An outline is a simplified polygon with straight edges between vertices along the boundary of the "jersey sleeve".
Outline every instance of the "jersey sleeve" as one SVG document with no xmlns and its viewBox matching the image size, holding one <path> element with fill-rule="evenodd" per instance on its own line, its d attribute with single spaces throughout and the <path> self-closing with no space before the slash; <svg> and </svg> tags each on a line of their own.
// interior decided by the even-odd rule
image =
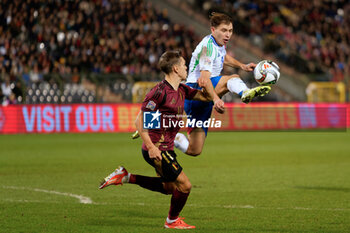
<svg viewBox="0 0 350 233">
<path fill-rule="evenodd" d="M 211 74 L 213 71 L 213 67 L 215 56 L 215 49 L 211 42 L 209 42 L 205 45 L 203 45 L 201 51 L 198 56 L 199 56 L 199 69 L 200 71 L 204 71 L 205 70 L 210 72 Z"/>
<path fill-rule="evenodd" d="M 145 97 L 145 98 L 142 104 L 141 110 L 144 111 L 155 111 L 160 108 L 159 107 L 159 106 L 162 101 L 163 95 L 162 96 L 162 91 L 159 87 L 158 85 L 152 89 L 151 90 Z"/>
<path fill-rule="evenodd" d="M 185 99 L 189 99 L 190 100 L 194 98 L 194 97 L 198 92 L 198 90 L 193 88 L 189 86 L 184 84 L 179 84 L 183 87 L 185 94 Z"/>
</svg>

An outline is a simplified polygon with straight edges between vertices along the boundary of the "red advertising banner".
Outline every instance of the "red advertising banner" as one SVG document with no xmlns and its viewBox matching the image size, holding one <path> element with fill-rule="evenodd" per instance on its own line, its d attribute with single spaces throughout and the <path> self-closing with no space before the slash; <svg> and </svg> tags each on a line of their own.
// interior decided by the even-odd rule
<svg viewBox="0 0 350 233">
<path fill-rule="evenodd" d="M 62 105 L 48 105 L 11 105 L 4 107 L 0 107 L 0 133 L 52 133 L 73 132 L 77 132 L 81 133 L 86 132 L 130 132 L 135 130 L 134 123 L 136 117 L 140 109 L 140 105 L 128 104 L 84 104 Z"/>
<path fill-rule="evenodd" d="M 350 119 L 346 118 L 350 111 L 350 104 L 320 104 L 298 103 L 253 103 L 249 104 L 225 104 L 226 108 L 225 114 L 219 114 L 213 110 L 212 118 L 221 120 L 223 125 L 221 130 L 277 130 L 302 129 L 345 129 L 350 126 Z M 219 130 L 221 129 L 213 129 L 211 130 Z"/>
<path fill-rule="evenodd" d="M 12 105 L 0 107 L 0 134 L 27 133 L 54 133 L 77 132 L 81 133 L 90 132 L 131 132 L 135 130 L 134 122 L 140 109 L 141 104 L 84 104 L 58 105 L 43 104 L 39 105 Z M 350 127 L 350 119 L 346 117 L 350 114 L 350 104 L 319 104 L 297 103 L 253 103 L 248 105 L 242 104 L 226 104 L 226 110 L 225 114 L 219 114 L 214 111 L 212 117 L 222 122 L 221 127 L 210 129 L 218 131 L 237 130 L 278 130 L 301 129 L 345 129 Z"/>
</svg>

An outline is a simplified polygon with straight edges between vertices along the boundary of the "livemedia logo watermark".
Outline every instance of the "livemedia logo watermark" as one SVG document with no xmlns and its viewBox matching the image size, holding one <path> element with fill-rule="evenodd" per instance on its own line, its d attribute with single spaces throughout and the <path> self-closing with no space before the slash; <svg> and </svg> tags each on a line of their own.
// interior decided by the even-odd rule
<svg viewBox="0 0 350 233">
<path fill-rule="evenodd" d="M 156 112 L 144 112 L 143 115 L 143 128 L 146 129 L 160 129 L 161 127 L 161 114 L 158 109 Z"/>
<path fill-rule="evenodd" d="M 183 128 L 189 128 L 187 127 L 194 128 L 203 128 L 201 127 L 210 128 L 221 128 L 222 124 L 221 120 L 217 120 L 214 118 L 210 118 L 204 121 L 200 120 L 193 119 L 189 119 L 189 115 L 168 115 L 160 113 L 158 109 L 157 111 L 151 112 L 144 112 L 143 117 L 143 128 L 146 129 L 151 129 L 170 128 L 174 128 L 178 127 Z"/>
</svg>

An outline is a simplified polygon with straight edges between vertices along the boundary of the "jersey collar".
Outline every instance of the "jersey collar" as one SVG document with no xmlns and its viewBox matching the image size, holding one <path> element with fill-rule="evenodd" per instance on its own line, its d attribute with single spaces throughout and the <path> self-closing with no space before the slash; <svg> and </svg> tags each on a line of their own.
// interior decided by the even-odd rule
<svg viewBox="0 0 350 233">
<path fill-rule="evenodd" d="M 171 84 L 166 80 L 165 79 L 162 81 L 172 89 L 175 90 Z"/>
<path fill-rule="evenodd" d="M 214 37 L 212 36 L 214 35 L 210 35 L 210 37 L 213 41 L 216 46 L 221 47 L 223 46 L 218 45 Z"/>
</svg>

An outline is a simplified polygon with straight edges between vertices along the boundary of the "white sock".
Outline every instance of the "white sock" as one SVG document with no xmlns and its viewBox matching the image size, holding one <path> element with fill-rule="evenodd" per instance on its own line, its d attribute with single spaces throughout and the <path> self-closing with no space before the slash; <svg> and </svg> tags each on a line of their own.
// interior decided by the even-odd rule
<svg viewBox="0 0 350 233">
<path fill-rule="evenodd" d="M 128 175 L 123 177 L 122 179 L 122 183 L 129 183 L 130 175 L 132 174 L 128 173 Z"/>
<path fill-rule="evenodd" d="M 189 146 L 189 142 L 187 138 L 184 134 L 180 133 L 177 133 L 175 138 L 174 143 L 175 147 L 182 151 L 183 153 L 187 153 L 185 152 L 187 151 Z"/>
<path fill-rule="evenodd" d="M 227 81 L 227 86 L 228 90 L 232 93 L 232 92 L 237 94 L 241 96 L 243 92 L 249 89 L 243 81 L 239 78 L 232 78 Z"/>
<path fill-rule="evenodd" d="M 167 224 L 168 223 L 170 224 L 174 222 L 179 218 L 172 220 L 170 220 L 167 216 L 166 222 L 167 220 Z"/>
</svg>

